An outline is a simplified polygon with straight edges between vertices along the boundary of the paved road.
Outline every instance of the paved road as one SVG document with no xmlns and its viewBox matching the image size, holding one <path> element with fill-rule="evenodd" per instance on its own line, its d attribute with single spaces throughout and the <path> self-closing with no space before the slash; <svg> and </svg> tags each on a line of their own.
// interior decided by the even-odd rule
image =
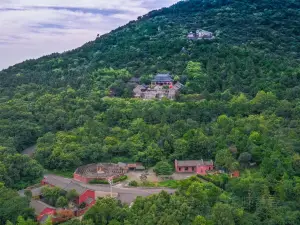
<svg viewBox="0 0 300 225">
<path fill-rule="evenodd" d="M 134 201 L 137 196 L 148 196 L 152 194 L 156 194 L 161 192 L 163 190 L 171 194 L 175 192 L 176 191 L 175 189 L 163 188 L 126 188 L 118 185 L 112 187 L 112 191 L 119 194 L 119 198 L 122 202 L 130 204 L 130 203 Z M 50 176 L 54 177 L 62 182 L 64 182 L 67 184 L 71 181 L 75 182 L 86 188 L 97 191 L 110 192 L 110 188 L 109 186 L 101 185 L 96 185 L 86 184 L 79 182 L 75 181 L 75 180 L 54 175 L 47 175 L 48 177 Z"/>
</svg>

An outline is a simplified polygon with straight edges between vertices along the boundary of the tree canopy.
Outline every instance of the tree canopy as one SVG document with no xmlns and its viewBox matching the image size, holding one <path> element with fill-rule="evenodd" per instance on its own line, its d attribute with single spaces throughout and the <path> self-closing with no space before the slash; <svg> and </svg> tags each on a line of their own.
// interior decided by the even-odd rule
<svg viewBox="0 0 300 225">
<path fill-rule="evenodd" d="M 20 189 L 40 181 L 44 169 L 72 171 L 80 165 L 99 162 L 141 162 L 147 167 L 156 166 L 165 173 L 170 173 L 175 160 L 191 160 L 196 159 L 213 160 L 216 168 L 228 172 L 240 170 L 241 178 L 231 179 L 226 176 L 207 176 L 208 185 L 192 179 L 179 184 L 179 193 L 171 196 L 164 193 L 146 198 L 138 198 L 131 209 L 109 198 L 99 201 L 87 214 L 83 224 L 235 224 L 295 224 L 299 221 L 300 129 L 300 63 L 300 13 L 300 2 L 293 0 L 191 0 L 179 2 L 171 7 L 153 11 L 131 22 L 76 49 L 60 54 L 54 54 L 34 60 L 28 60 L 0 72 L 0 183 L 0 217 L 1 223 L 22 223 L 32 218 L 32 210 L 28 210 L 28 197 L 20 197 L 10 188 Z M 155 74 L 170 72 L 174 79 L 184 85 L 175 102 L 167 99 L 146 101 L 131 98 L 134 86 L 129 79 L 139 76 L 141 84 L 149 84 Z M 197 29 L 203 29 L 214 33 L 215 39 L 192 41 L 187 39 L 186 34 Z M 46 198 L 52 205 L 64 206 L 67 199 L 56 189 L 45 190 Z M 33 157 L 21 154 L 23 150 L 36 144 L 36 150 Z M 68 193 L 66 198 L 71 200 L 77 193 Z"/>
</svg>

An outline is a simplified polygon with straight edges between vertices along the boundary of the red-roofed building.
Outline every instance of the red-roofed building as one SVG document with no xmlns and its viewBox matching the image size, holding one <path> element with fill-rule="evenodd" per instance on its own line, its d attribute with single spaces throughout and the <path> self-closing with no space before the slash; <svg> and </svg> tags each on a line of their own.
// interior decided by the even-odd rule
<svg viewBox="0 0 300 225">
<path fill-rule="evenodd" d="M 205 175 L 208 173 L 206 172 L 214 169 L 214 165 L 212 160 L 208 161 L 198 160 L 187 160 L 183 161 L 175 160 L 175 168 L 176 172 L 180 173 L 184 173 L 188 172 L 191 173 L 196 173 L 201 175 Z"/>
</svg>

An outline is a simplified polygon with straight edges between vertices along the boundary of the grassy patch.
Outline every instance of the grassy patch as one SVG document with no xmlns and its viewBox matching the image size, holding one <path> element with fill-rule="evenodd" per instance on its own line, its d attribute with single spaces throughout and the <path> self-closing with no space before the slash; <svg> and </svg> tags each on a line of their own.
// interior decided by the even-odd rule
<svg viewBox="0 0 300 225">
<path fill-rule="evenodd" d="M 165 180 L 167 181 L 163 181 L 156 183 L 157 182 L 144 181 L 146 182 L 137 183 L 139 187 L 164 187 L 173 188 L 175 189 L 179 187 L 180 185 L 180 181 L 174 180 Z"/>
<path fill-rule="evenodd" d="M 173 188 L 175 189 L 179 187 L 180 183 L 180 181 L 174 180 L 165 180 L 167 181 L 162 181 L 158 183 L 159 188 L 160 187 L 164 187 Z"/>
<path fill-rule="evenodd" d="M 93 180 L 92 180 L 88 183 L 93 184 L 109 184 L 107 180 L 99 180 L 95 179 Z M 113 183 L 121 182 L 122 181 L 126 181 L 124 180 L 128 179 L 127 175 L 122 175 L 124 176 L 121 176 L 117 178 L 113 179 Z"/>
</svg>

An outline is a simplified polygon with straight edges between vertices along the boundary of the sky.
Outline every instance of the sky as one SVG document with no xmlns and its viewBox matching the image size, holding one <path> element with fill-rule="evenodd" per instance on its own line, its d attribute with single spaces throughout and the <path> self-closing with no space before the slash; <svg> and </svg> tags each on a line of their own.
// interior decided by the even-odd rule
<svg viewBox="0 0 300 225">
<path fill-rule="evenodd" d="M 79 47 L 85 43 L 95 39 L 98 34 L 104 34 L 135 19 L 139 16 L 143 15 L 152 10 L 170 6 L 180 0 L 0 0 L 0 70 L 21 62 L 27 59 L 37 58 L 55 52 L 61 52 Z"/>
</svg>

